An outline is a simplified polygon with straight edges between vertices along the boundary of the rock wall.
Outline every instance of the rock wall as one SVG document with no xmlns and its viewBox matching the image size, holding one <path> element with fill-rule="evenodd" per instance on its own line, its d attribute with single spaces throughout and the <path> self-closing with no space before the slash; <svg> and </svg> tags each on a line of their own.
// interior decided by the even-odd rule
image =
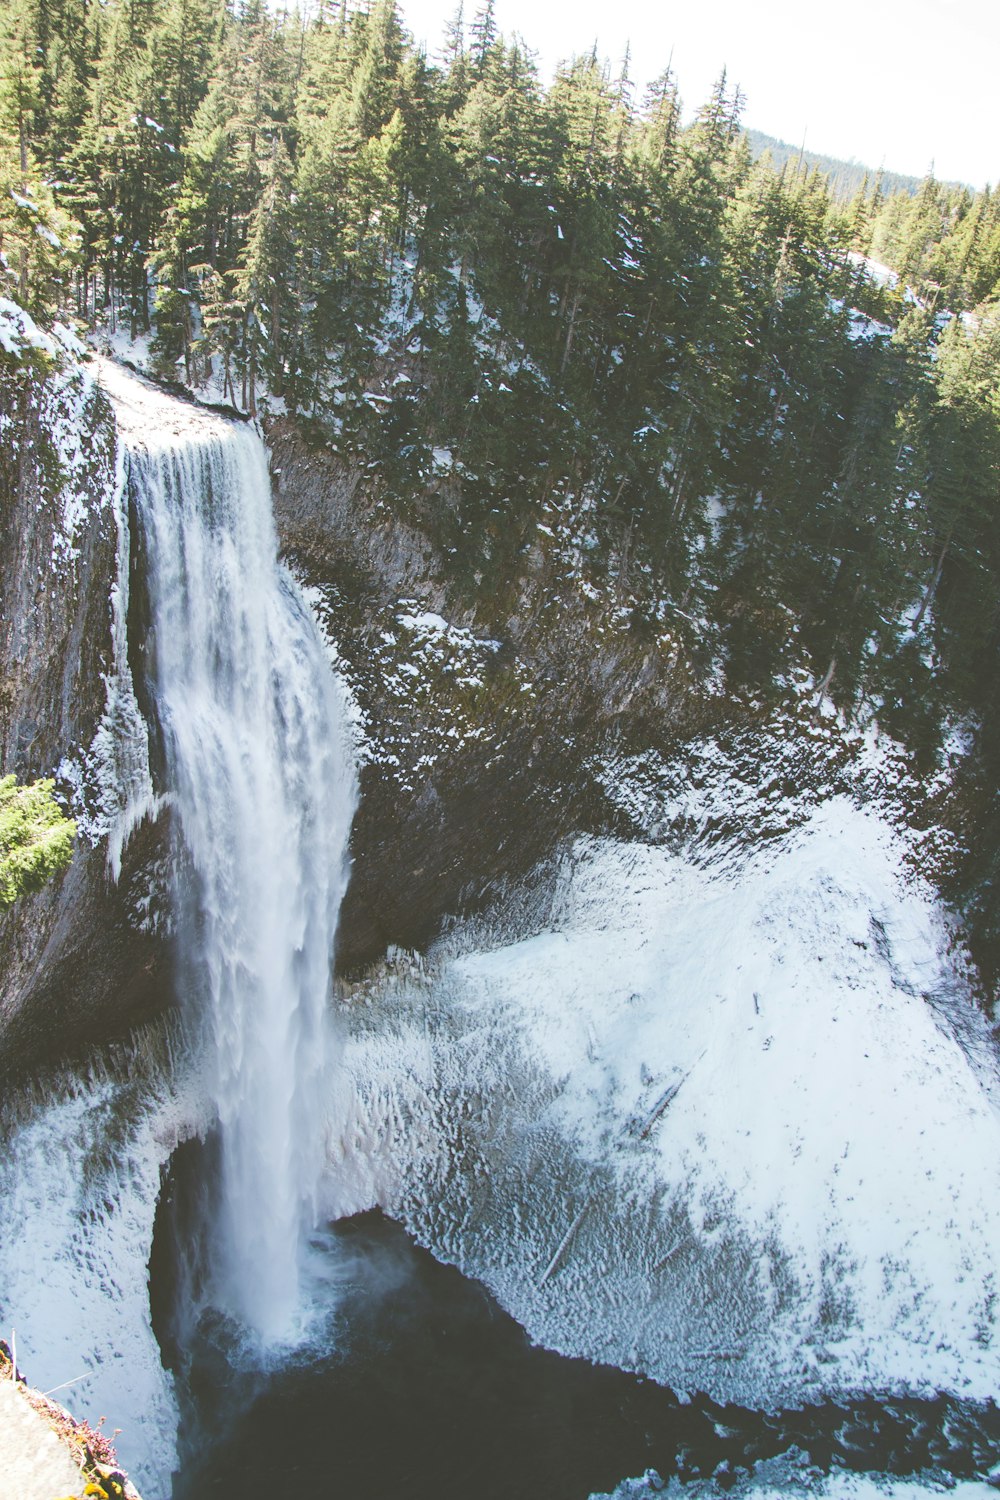
<svg viewBox="0 0 1000 1500">
<path fill-rule="evenodd" d="M 149 825 L 129 843 L 117 882 L 109 869 L 109 844 L 120 838 L 129 792 L 122 781 L 123 705 L 115 639 L 115 589 L 120 589 L 122 476 L 111 407 L 78 358 L 83 352 L 69 335 L 50 337 L 10 303 L 0 303 L 0 520 L 6 542 L 0 554 L 0 768 L 24 779 L 51 775 L 80 828 L 72 866 L 62 878 L 0 915 L 0 1074 L 22 1074 L 126 1029 L 166 1002 L 164 945 L 150 928 L 148 896 L 163 843 Z"/>
<path fill-rule="evenodd" d="M 590 770 L 591 756 L 612 735 L 642 736 L 647 718 L 663 733 L 691 716 L 692 706 L 664 643 L 608 626 L 608 610 L 596 607 L 568 580 L 557 548 L 527 544 L 499 589 L 478 588 L 460 575 L 434 521 L 435 510 L 458 508 L 457 479 L 437 481 L 413 501 L 414 521 L 384 499 L 378 473 L 309 442 L 304 428 L 285 418 L 270 426 L 276 520 L 284 552 L 312 593 L 358 699 L 366 733 L 361 802 L 352 837 L 353 876 L 341 917 L 339 966 L 350 974 L 380 956 L 389 944 L 422 948 L 454 917 L 469 915 L 522 878 L 575 831 L 608 827 L 615 816 Z"/>
</svg>

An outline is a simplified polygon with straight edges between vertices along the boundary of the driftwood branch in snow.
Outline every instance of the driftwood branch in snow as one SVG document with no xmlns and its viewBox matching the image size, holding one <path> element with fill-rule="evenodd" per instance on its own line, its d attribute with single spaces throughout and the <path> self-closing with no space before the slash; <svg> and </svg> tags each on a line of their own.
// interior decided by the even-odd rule
<svg viewBox="0 0 1000 1500">
<path fill-rule="evenodd" d="M 681 1250 L 694 1242 L 692 1236 L 688 1236 L 676 1242 L 660 1260 L 653 1266 L 650 1274 L 654 1275 L 664 1268 L 669 1261 Z"/>
<path fill-rule="evenodd" d="M 705 1055 L 705 1049 L 680 1079 L 670 1085 L 658 1099 L 650 1113 L 638 1128 L 633 1127 L 633 1133 L 640 1139 L 645 1139 L 657 1121 L 662 1115 Z M 589 1198 L 572 1221 L 537 1283 L 540 1290 L 557 1270 L 590 1205 Z M 693 1241 L 690 1236 L 676 1243 L 653 1268 L 651 1274 L 655 1274 L 681 1249 Z"/>
<path fill-rule="evenodd" d="M 589 1207 L 589 1199 L 571 1223 L 537 1284 L 539 1289 L 545 1285 L 549 1278 L 553 1275 L 564 1255 L 573 1237 L 584 1217 Z"/>
<path fill-rule="evenodd" d="M 695 1068 L 705 1055 L 704 1050 L 697 1060 L 677 1082 L 671 1084 L 659 1098 L 636 1133 L 639 1139 L 646 1139 L 653 1127 L 672 1102 Z"/>
</svg>

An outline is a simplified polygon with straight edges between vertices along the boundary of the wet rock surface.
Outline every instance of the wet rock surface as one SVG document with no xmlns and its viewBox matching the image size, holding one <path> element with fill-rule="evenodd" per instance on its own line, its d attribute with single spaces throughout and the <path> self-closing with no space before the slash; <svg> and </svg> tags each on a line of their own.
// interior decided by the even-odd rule
<svg viewBox="0 0 1000 1500">
<path fill-rule="evenodd" d="M 114 481 L 114 423 L 108 405 L 96 396 L 83 440 L 91 446 L 90 494 L 84 498 L 87 519 L 74 536 L 72 550 L 60 548 L 57 496 L 61 481 L 60 458 L 41 412 L 44 382 L 24 370 L 0 372 L 0 407 L 7 419 L 6 440 L 0 449 L 0 516 L 6 540 L 0 558 L 0 762 L 21 774 L 49 774 L 69 746 L 92 737 L 104 706 L 103 672 L 108 669 L 109 591 L 115 572 L 116 540 L 114 518 L 104 499 Z"/>
<path fill-rule="evenodd" d="M 438 537 L 443 528 L 402 519 L 381 498 L 378 480 L 360 465 L 307 443 L 301 430 L 284 418 L 270 428 L 275 515 L 284 554 L 309 590 L 359 704 L 367 742 L 352 840 L 353 874 L 341 915 L 337 965 L 348 974 L 381 957 L 389 945 L 426 948 L 450 918 L 465 917 L 497 899 L 575 832 L 616 827 L 616 814 L 591 772 L 590 759 L 609 737 L 638 731 L 647 715 L 678 725 L 693 713 L 650 643 L 623 632 L 601 641 L 579 599 L 560 587 L 543 555 L 529 550 L 494 593 L 472 587 Z M 423 510 L 451 505 L 447 484 L 423 499 Z"/>
<path fill-rule="evenodd" d="M 171 964 L 167 943 L 147 926 L 150 889 L 160 878 L 165 836 L 162 822 L 142 825 L 128 846 L 119 882 L 112 882 L 102 848 L 79 847 L 64 877 L 0 915 L 0 1079 L 23 1077 L 42 1065 L 86 1054 L 96 1044 L 128 1034 L 137 1024 L 173 1004 Z"/>
<path fill-rule="evenodd" d="M 0 412 L 6 420 L 0 455 L 0 523 L 8 540 L 0 554 L 0 768 L 25 780 L 54 775 L 65 756 L 85 756 L 106 709 L 107 679 L 113 668 L 110 594 L 115 583 L 118 537 L 112 501 L 116 480 L 116 440 L 110 406 L 85 373 L 6 357 L 0 364 Z M 163 852 L 162 830 L 148 826 L 132 841 L 117 886 L 108 872 L 106 845 L 78 835 L 73 864 L 62 879 L 0 914 L 0 1076 L 30 1072 L 38 1062 L 63 1058 L 109 1036 L 120 1035 L 168 1000 L 164 944 L 150 930 L 148 897 L 153 871 Z"/>
</svg>

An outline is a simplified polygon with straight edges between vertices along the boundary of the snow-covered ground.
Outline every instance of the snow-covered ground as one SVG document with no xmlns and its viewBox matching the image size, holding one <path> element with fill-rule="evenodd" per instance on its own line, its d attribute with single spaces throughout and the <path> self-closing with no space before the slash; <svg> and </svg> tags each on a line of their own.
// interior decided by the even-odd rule
<svg viewBox="0 0 1000 1500">
<path fill-rule="evenodd" d="M 675 1479 L 665 1482 L 654 1470 L 639 1478 L 622 1481 L 611 1495 L 594 1495 L 590 1500 L 654 1500 L 655 1496 L 665 1495 L 668 1500 L 721 1500 L 727 1496 L 732 1500 L 771 1500 L 779 1495 L 784 1500 L 927 1500 L 947 1494 L 953 1500 L 994 1500 L 996 1490 L 991 1483 L 972 1481 L 954 1483 L 942 1476 L 907 1478 L 836 1471 L 825 1476 L 803 1465 L 781 1459 L 758 1464 L 752 1473 L 735 1483 L 730 1479 L 724 1486 L 712 1480 L 685 1484 Z"/>
<path fill-rule="evenodd" d="M 895 289 L 899 282 L 899 276 L 895 271 L 883 264 L 869 257 L 850 250 L 847 254 L 847 261 L 856 267 L 863 268 L 866 275 L 877 285 Z"/>
<path fill-rule="evenodd" d="M 14 1327 L 19 1361 L 39 1389 L 54 1392 L 76 1417 L 121 1433 L 113 1439 L 120 1458 L 146 1500 L 159 1500 L 170 1493 L 178 1414 L 171 1377 L 163 1367 L 150 1319 L 148 1264 L 161 1169 L 179 1140 L 205 1122 L 194 1081 L 165 1086 L 156 1057 L 159 1048 L 148 1041 L 111 1070 L 97 1069 L 84 1078 L 50 1081 L 50 1096 L 42 1107 L 5 1120 L 0 1157 L 0 1201 L 4 1206 L 0 1237 L 0 1329 L 9 1341 Z"/>
<path fill-rule="evenodd" d="M 484 1280 L 538 1342 L 647 1373 L 675 1388 L 758 1405 L 790 1404 L 829 1392 L 945 1390 L 980 1400 L 1000 1393 L 995 1271 L 1000 1247 L 1000 1121 L 993 1047 L 950 965 L 948 935 L 930 889 L 905 869 L 903 840 L 878 816 L 841 795 L 821 804 L 787 834 L 704 858 L 653 845 L 582 840 L 565 863 L 533 930 L 511 942 L 454 940 L 430 968 L 387 976 L 347 998 L 338 1211 L 382 1203 L 435 1252 Z"/>
</svg>

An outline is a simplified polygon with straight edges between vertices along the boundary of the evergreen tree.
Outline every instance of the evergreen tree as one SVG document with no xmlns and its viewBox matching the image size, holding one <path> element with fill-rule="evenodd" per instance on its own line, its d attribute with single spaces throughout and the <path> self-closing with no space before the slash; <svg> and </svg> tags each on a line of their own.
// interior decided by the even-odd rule
<svg viewBox="0 0 1000 1500">
<path fill-rule="evenodd" d="M 497 41 L 498 35 L 495 17 L 495 0 L 484 0 L 473 19 L 470 29 L 471 37 L 470 57 L 474 74 L 480 78 L 484 75 L 490 56 Z"/>
<path fill-rule="evenodd" d="M 17 0 L 0 19 L 0 257 L 0 267 L 12 280 L 11 290 L 25 306 L 36 312 L 65 292 L 77 238 L 73 222 L 58 206 L 38 160 L 44 111 L 46 50 L 42 45 L 40 28 L 45 13 L 28 0 Z"/>
</svg>

